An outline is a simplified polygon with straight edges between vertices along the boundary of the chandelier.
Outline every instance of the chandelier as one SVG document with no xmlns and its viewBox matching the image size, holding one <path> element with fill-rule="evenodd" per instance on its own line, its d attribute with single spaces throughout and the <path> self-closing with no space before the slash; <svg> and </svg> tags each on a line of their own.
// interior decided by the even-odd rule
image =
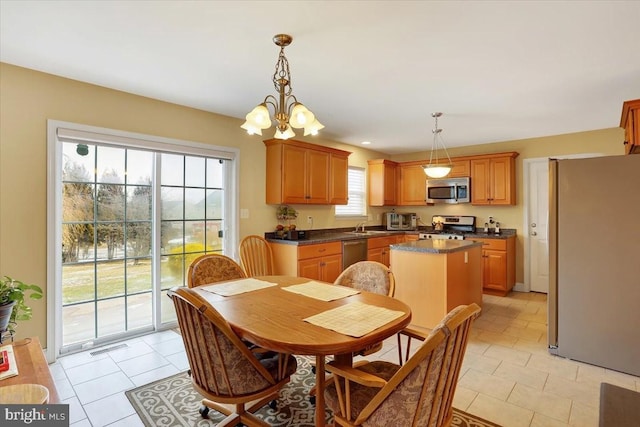
<svg viewBox="0 0 640 427">
<path fill-rule="evenodd" d="M 285 34 L 279 34 L 273 37 L 274 44 L 281 47 L 272 80 L 275 88 L 278 93 L 278 98 L 272 95 L 268 95 L 263 102 L 246 115 L 246 120 L 241 127 L 251 135 L 255 134 L 262 135 L 262 130 L 272 126 L 268 105 L 274 109 L 274 118 L 277 123 L 274 138 L 286 140 L 296 135 L 291 128 L 304 128 L 304 135 L 317 135 L 318 131 L 325 127 L 316 119 L 314 114 L 310 111 L 292 95 L 291 78 L 288 61 L 284 53 L 284 48 L 292 42 L 292 36 Z"/>
<path fill-rule="evenodd" d="M 426 175 L 431 178 L 442 178 L 449 174 L 452 168 L 451 160 L 448 153 L 441 136 L 442 129 L 438 128 L 438 118 L 443 114 L 440 112 L 431 113 L 435 120 L 435 126 L 433 130 L 433 141 L 428 165 L 423 165 L 423 168 Z M 444 158 L 442 163 L 440 163 L 438 153 L 438 143 L 442 146 L 447 157 L 447 163 L 444 163 Z"/>
</svg>

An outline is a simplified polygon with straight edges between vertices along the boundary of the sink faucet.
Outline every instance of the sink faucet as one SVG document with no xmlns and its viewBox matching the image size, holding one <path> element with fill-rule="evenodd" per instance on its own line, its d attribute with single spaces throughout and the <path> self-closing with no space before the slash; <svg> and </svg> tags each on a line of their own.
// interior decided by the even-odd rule
<svg viewBox="0 0 640 427">
<path fill-rule="evenodd" d="M 355 228 L 355 231 L 358 232 L 360 227 L 360 231 L 365 232 L 365 226 L 366 222 L 362 222 L 358 224 L 357 224 Z"/>
</svg>

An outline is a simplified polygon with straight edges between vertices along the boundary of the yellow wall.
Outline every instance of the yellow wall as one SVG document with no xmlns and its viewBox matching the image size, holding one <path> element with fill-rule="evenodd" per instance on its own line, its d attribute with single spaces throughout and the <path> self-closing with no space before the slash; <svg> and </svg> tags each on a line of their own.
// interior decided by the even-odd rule
<svg viewBox="0 0 640 427">
<path fill-rule="evenodd" d="M 125 131 L 238 148 L 240 152 L 240 185 L 239 206 L 249 210 L 250 219 L 240 220 L 240 237 L 250 234 L 263 234 L 276 226 L 275 206 L 265 205 L 265 147 L 260 136 L 249 136 L 240 128 L 241 120 L 134 95 L 6 64 L 0 64 L 0 275 L 7 275 L 46 288 L 46 248 L 47 120 L 51 119 Z M 30 304 L 34 309 L 34 316 L 32 320 L 21 323 L 17 329 L 18 338 L 37 334 L 46 346 L 46 304 L 44 299 Z M 316 138 L 305 138 L 309 141 L 353 152 L 349 164 L 366 167 L 367 159 L 382 157 L 379 153 Z M 314 216 L 314 228 L 350 226 L 356 222 L 333 221 L 333 207 L 321 207 L 301 210 L 301 214 Z"/>
<path fill-rule="evenodd" d="M 250 210 L 250 219 L 240 220 L 240 237 L 272 230 L 276 223 L 274 206 L 264 205 L 265 148 L 260 137 L 246 135 L 239 127 L 241 120 L 134 95 L 6 64 L 0 64 L 0 275 L 8 275 L 46 288 L 46 203 L 47 164 L 46 141 L 47 119 L 51 119 L 138 133 L 238 148 L 240 152 L 240 184 L 239 207 Z M 474 207 L 467 205 L 448 207 L 446 213 L 475 214 L 481 224 L 488 215 L 494 215 L 506 228 L 516 228 L 521 236 L 522 210 L 522 159 L 580 152 L 600 152 L 610 154 L 622 154 L 622 129 L 614 128 L 606 130 L 477 146 L 451 150 L 451 156 L 516 150 L 522 154 L 517 158 L 518 206 L 498 208 Z M 298 228 L 306 228 L 306 216 L 313 216 L 315 229 L 354 226 L 356 221 L 342 221 L 334 219 L 332 206 L 296 206 L 299 212 Z M 34 309 L 34 318 L 18 326 L 18 338 L 36 334 L 46 346 L 46 304 L 44 299 L 30 303 Z M 382 154 L 337 142 L 313 138 L 297 138 L 353 152 L 349 159 L 349 165 L 365 167 L 368 159 L 383 158 Z M 427 223 L 433 214 L 443 212 L 438 206 L 409 210 L 418 212 Z M 522 235 L 518 247 L 517 281 L 522 281 Z M 370 225 L 381 223 L 376 218 L 389 208 L 372 208 Z M 415 160 L 421 156 L 396 156 L 393 160 Z"/>
</svg>

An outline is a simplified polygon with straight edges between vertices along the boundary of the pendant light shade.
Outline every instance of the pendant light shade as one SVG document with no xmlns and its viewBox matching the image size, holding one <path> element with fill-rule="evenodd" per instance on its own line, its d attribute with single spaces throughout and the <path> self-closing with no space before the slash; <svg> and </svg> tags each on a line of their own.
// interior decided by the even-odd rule
<svg viewBox="0 0 640 427">
<path fill-rule="evenodd" d="M 431 178 L 442 178 L 448 175 L 452 168 L 452 163 L 441 136 L 442 129 L 438 129 L 438 118 L 443 115 L 441 112 L 431 113 L 435 120 L 435 126 L 433 130 L 433 141 L 428 165 L 423 165 L 423 169 L 426 175 Z M 440 144 L 446 155 L 447 161 L 440 161 L 438 153 L 438 144 Z"/>
</svg>

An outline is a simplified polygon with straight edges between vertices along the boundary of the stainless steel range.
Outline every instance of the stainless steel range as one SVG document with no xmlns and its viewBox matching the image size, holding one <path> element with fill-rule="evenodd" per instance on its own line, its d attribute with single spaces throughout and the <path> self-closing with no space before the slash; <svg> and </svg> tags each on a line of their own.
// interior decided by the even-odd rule
<svg viewBox="0 0 640 427">
<path fill-rule="evenodd" d="M 434 215 L 432 218 L 433 231 L 419 234 L 419 239 L 424 240 L 429 239 L 464 240 L 464 233 L 475 232 L 475 216 L 452 216 Z"/>
</svg>

